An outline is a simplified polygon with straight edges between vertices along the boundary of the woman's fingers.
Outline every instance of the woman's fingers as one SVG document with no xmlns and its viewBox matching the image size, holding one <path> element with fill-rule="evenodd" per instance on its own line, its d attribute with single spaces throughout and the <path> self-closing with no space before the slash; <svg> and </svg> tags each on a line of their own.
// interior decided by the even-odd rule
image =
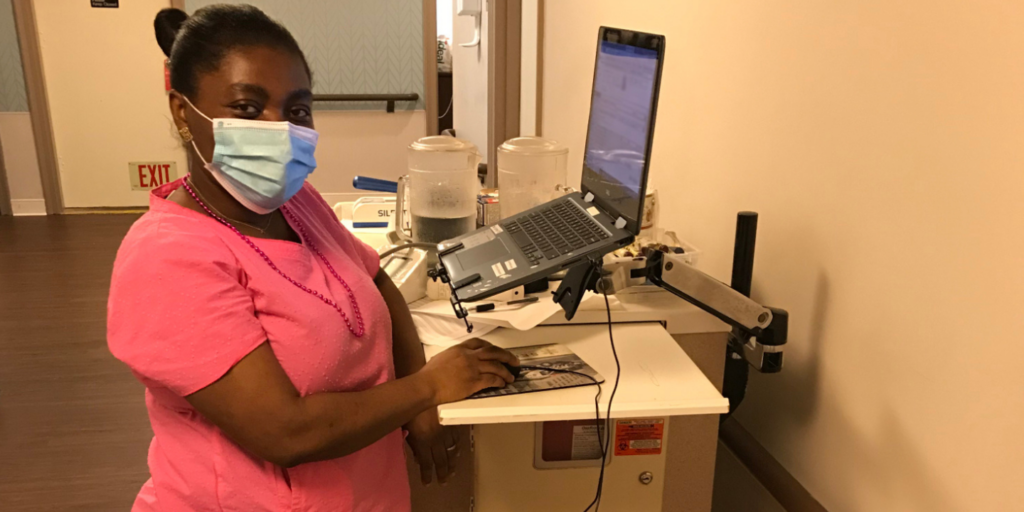
<svg viewBox="0 0 1024 512">
<path fill-rule="evenodd" d="M 499 377 L 504 381 L 500 385 L 503 386 L 507 383 L 514 382 L 515 378 L 502 364 L 496 361 L 480 361 L 480 372 L 492 374 Z"/>
<path fill-rule="evenodd" d="M 491 345 L 476 350 L 477 357 L 483 360 L 491 360 L 500 361 L 511 365 L 518 366 L 519 362 L 515 355 L 504 349 Z"/>
<path fill-rule="evenodd" d="M 490 374 L 486 380 L 488 383 L 484 388 L 502 388 L 511 382 L 500 376 L 496 375 Z"/>
<path fill-rule="evenodd" d="M 460 447 L 456 429 L 453 427 L 443 427 L 443 432 L 442 436 L 444 440 L 446 448 L 450 448 L 449 453 L 449 461 L 452 462 L 454 457 L 458 457 L 460 453 Z M 450 464 L 454 471 L 454 464 Z"/>
<path fill-rule="evenodd" d="M 431 483 L 434 468 L 433 463 L 431 450 L 423 445 L 425 443 L 417 442 L 410 446 L 412 446 L 415 457 L 420 469 L 421 479 L 422 485 L 427 485 Z"/>
<path fill-rule="evenodd" d="M 441 438 L 437 438 L 431 445 L 431 449 L 433 454 L 433 461 L 438 479 L 439 483 L 446 483 L 450 472 L 448 454 Z"/>
<path fill-rule="evenodd" d="M 478 338 L 474 338 L 461 343 L 462 346 L 472 350 L 476 350 L 482 348 L 492 346 L 494 346 L 490 343 Z"/>
</svg>

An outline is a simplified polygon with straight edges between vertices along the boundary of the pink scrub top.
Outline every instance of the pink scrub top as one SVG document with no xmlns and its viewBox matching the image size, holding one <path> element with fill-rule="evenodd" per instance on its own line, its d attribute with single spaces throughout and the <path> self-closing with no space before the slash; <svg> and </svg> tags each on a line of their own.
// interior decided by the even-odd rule
<svg viewBox="0 0 1024 512">
<path fill-rule="evenodd" d="M 151 475 L 138 495 L 132 511 L 329 511 L 333 512 L 410 511 L 410 499 L 402 433 L 396 430 L 368 447 L 345 457 L 283 469 L 259 458 L 233 442 L 182 398 L 215 382 L 253 349 L 267 342 L 300 395 L 364 390 L 394 379 L 390 314 L 373 280 L 379 268 L 378 254 L 347 231 L 309 183 L 287 203 L 326 258 L 353 290 L 364 320 L 366 334 L 356 339 L 336 310 L 285 280 L 234 232 L 211 218 L 165 199 L 182 182 L 178 180 L 153 191 L 149 211 L 132 226 L 116 255 L 108 306 L 108 345 L 114 356 L 125 363 L 146 387 L 146 403 L 154 435 L 147 457 Z M 280 269 L 295 280 L 335 300 L 355 323 L 347 293 L 307 246 L 289 241 L 252 239 Z"/>
</svg>

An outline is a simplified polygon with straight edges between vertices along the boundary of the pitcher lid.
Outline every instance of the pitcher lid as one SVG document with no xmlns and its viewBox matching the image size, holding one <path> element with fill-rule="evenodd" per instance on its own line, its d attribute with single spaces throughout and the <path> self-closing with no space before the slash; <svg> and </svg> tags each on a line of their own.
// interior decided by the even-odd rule
<svg viewBox="0 0 1024 512">
<path fill-rule="evenodd" d="M 466 152 L 479 154 L 476 146 L 468 141 L 445 135 L 439 135 L 435 136 L 429 136 L 418 139 L 409 146 L 409 150 L 422 151 L 445 152 Z"/>
<path fill-rule="evenodd" d="M 541 137 L 531 136 L 523 136 L 510 139 L 504 142 L 498 149 L 499 151 L 520 154 L 547 154 L 554 155 L 565 154 L 568 152 L 568 148 L 559 142 Z"/>
</svg>

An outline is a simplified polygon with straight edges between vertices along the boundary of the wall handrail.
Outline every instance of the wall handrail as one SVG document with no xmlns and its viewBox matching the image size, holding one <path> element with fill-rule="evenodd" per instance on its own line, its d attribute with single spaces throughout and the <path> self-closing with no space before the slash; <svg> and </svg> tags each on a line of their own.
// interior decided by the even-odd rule
<svg viewBox="0 0 1024 512">
<path fill-rule="evenodd" d="M 415 102 L 420 99 L 419 93 L 397 93 L 395 94 L 313 94 L 313 102 L 368 102 L 381 101 L 386 102 L 386 111 L 389 113 L 395 113 L 395 103 L 398 101 L 410 101 Z"/>
</svg>

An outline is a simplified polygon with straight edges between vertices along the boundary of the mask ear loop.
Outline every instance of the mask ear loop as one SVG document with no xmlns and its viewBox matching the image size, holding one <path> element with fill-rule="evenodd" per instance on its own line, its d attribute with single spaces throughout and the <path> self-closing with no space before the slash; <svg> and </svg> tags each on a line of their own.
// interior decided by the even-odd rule
<svg viewBox="0 0 1024 512">
<path fill-rule="evenodd" d="M 190 142 L 197 155 L 204 164 L 205 167 L 210 165 L 202 155 L 195 143 L 194 139 L 187 126 L 179 130 L 186 142 Z M 212 124 L 212 119 L 207 116 L 194 106 L 190 100 L 185 95 L 181 95 L 187 105 L 193 109 L 197 113 Z"/>
<path fill-rule="evenodd" d="M 201 153 L 198 149 L 195 142 L 194 143 L 194 139 L 191 139 L 190 142 L 197 155 L 203 163 L 205 167 L 209 168 L 210 164 L 210 163 L 205 160 Z"/>
</svg>

